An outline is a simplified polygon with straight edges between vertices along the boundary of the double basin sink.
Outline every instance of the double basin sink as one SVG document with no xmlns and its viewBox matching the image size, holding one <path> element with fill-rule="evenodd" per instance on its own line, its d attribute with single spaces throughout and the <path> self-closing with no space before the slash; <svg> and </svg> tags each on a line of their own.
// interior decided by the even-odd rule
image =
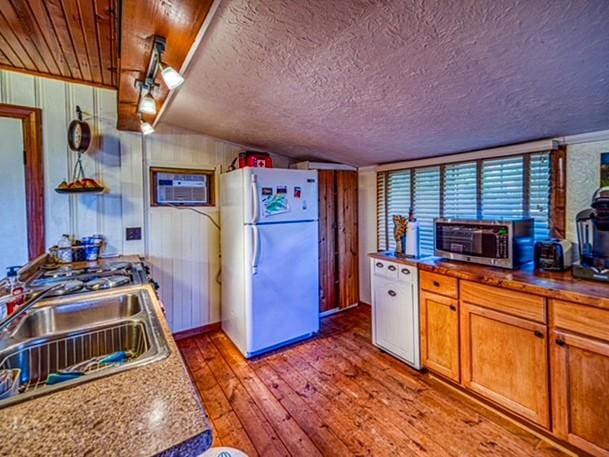
<svg viewBox="0 0 609 457">
<path fill-rule="evenodd" d="M 18 376 L 13 394 L 0 400 L 0 408 L 24 400 L 130 369 L 160 360 L 169 354 L 169 348 L 154 308 L 154 299 L 150 288 L 142 286 L 131 286 L 108 292 L 97 292 L 85 295 L 42 301 L 33 307 L 22 317 L 0 332 L 0 370 L 9 369 Z M 49 376 L 63 375 L 77 370 L 79 377 L 68 376 L 61 382 L 54 384 L 48 382 Z M 129 356 L 116 362 L 116 354 Z M 106 362 L 106 357 L 111 355 L 111 362 Z"/>
</svg>

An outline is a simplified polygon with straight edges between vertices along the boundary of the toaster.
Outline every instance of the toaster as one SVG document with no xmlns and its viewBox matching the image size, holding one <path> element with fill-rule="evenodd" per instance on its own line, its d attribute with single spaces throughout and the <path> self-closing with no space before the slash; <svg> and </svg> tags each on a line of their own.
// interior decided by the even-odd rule
<svg viewBox="0 0 609 457">
<path fill-rule="evenodd" d="M 551 240 L 537 241 L 534 246 L 534 258 L 535 268 L 550 271 L 564 271 L 570 268 L 573 262 L 573 245 L 569 240 L 555 239 L 549 239 Z"/>
</svg>

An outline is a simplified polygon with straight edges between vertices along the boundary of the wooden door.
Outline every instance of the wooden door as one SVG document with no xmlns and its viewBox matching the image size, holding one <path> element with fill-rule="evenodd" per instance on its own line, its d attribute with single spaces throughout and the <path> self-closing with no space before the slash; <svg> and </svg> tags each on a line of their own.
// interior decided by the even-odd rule
<svg viewBox="0 0 609 457">
<path fill-rule="evenodd" d="M 338 307 L 337 266 L 337 244 L 336 240 L 337 236 L 336 211 L 336 172 L 333 170 L 319 170 L 318 174 L 319 188 L 319 255 L 320 311 L 322 313 L 334 309 Z"/>
<path fill-rule="evenodd" d="M 422 364 L 429 369 L 453 380 L 459 382 L 460 378 L 459 355 L 459 324 L 458 301 L 455 299 L 424 291 L 420 291 L 421 337 Z"/>
<path fill-rule="evenodd" d="M 338 299 L 339 309 L 359 303 L 359 297 L 358 226 L 358 176 L 356 171 L 336 171 L 337 211 L 338 276 Z"/>
<path fill-rule="evenodd" d="M 609 343 L 603 341 L 554 330 L 552 334 L 551 348 L 554 433 L 559 437 L 593 455 L 609 457 Z"/>
<path fill-rule="evenodd" d="M 465 387 L 503 406 L 525 418 L 546 428 L 550 426 L 549 409 L 549 368 L 547 348 L 547 331 L 545 325 L 467 303 L 461 302 L 462 381 Z"/>
</svg>

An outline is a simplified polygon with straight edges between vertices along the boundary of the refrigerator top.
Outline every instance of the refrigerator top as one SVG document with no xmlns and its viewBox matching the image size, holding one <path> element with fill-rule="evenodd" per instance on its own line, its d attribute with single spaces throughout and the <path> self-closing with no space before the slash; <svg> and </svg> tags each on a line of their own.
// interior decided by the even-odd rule
<svg viewBox="0 0 609 457">
<path fill-rule="evenodd" d="M 298 170 L 271 168 L 253 168 L 247 167 L 242 169 L 244 196 L 244 224 L 264 224 L 293 222 L 318 221 L 318 178 L 316 170 Z"/>
</svg>

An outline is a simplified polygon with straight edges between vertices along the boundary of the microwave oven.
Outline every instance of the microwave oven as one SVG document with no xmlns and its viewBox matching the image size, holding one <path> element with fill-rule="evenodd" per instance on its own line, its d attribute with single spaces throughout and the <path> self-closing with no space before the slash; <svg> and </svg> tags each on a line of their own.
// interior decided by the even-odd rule
<svg viewBox="0 0 609 457">
<path fill-rule="evenodd" d="M 497 220 L 436 218 L 434 222 L 434 254 L 439 257 L 511 269 L 516 269 L 521 265 L 533 260 L 534 242 L 534 222 L 533 218 Z"/>
</svg>

